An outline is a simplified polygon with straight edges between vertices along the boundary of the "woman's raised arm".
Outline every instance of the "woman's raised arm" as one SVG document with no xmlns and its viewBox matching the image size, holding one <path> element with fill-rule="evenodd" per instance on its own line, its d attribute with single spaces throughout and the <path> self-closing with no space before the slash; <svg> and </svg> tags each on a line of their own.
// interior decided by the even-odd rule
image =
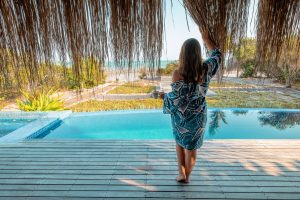
<svg viewBox="0 0 300 200">
<path fill-rule="evenodd" d="M 199 29 L 201 33 L 202 37 L 203 40 L 206 46 L 210 51 L 216 49 L 217 47 L 214 41 L 210 38 L 208 30 L 203 30 Z"/>
<path fill-rule="evenodd" d="M 217 47 L 214 41 L 210 38 L 208 30 L 203 30 L 199 29 L 201 33 L 203 41 L 210 52 L 209 58 L 205 61 L 204 62 L 208 67 L 208 80 L 210 80 L 217 72 L 221 63 L 222 54 L 220 50 Z"/>
</svg>

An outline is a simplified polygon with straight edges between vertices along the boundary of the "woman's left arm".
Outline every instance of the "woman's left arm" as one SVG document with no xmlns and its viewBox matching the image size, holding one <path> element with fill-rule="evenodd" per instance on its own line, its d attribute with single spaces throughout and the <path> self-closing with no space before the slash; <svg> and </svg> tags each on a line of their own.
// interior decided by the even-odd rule
<svg viewBox="0 0 300 200">
<path fill-rule="evenodd" d="M 173 83 L 182 79 L 182 78 L 178 70 L 176 69 L 175 69 L 172 76 L 172 83 Z M 166 94 L 167 93 L 161 92 L 160 91 L 159 95 L 161 99 L 165 99 L 164 98 Z"/>
<path fill-rule="evenodd" d="M 208 65 L 208 74 L 210 77 L 211 78 L 216 74 L 220 66 L 221 62 L 222 54 L 220 50 L 218 49 L 213 49 L 215 50 L 211 50 L 210 55 L 211 53 L 210 57 L 204 62 Z"/>
<path fill-rule="evenodd" d="M 177 104 L 173 102 L 175 101 L 174 100 L 178 98 L 178 92 L 173 88 L 174 86 L 173 84 L 178 81 L 181 80 L 182 80 L 182 78 L 178 70 L 176 70 L 178 69 L 174 70 L 172 78 L 172 82 L 171 87 L 172 85 L 172 91 L 168 93 L 162 93 L 161 92 L 160 97 L 164 100 L 163 113 L 168 114 L 170 114 L 174 112 L 177 108 Z"/>
</svg>

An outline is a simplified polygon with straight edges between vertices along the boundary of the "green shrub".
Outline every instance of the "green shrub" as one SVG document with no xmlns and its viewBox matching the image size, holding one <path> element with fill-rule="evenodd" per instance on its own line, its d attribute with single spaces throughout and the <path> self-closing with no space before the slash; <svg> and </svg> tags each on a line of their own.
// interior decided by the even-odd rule
<svg viewBox="0 0 300 200">
<path fill-rule="evenodd" d="M 255 70 L 255 61 L 252 59 L 250 59 L 246 61 L 242 64 L 241 63 L 242 70 L 243 68 L 243 74 L 242 72 L 241 78 L 253 77 Z"/>
<path fill-rule="evenodd" d="M 177 62 L 174 62 L 167 64 L 165 69 L 159 69 L 159 73 L 163 75 L 172 75 L 172 74 L 177 67 L 178 69 L 178 64 Z"/>
<path fill-rule="evenodd" d="M 52 89 L 48 90 L 43 90 L 39 91 L 29 92 L 22 91 L 22 93 L 25 98 L 25 100 L 17 100 L 17 104 L 20 110 L 25 111 L 52 111 L 63 110 L 64 106 L 64 103 L 60 96 L 56 97 L 51 96 L 56 92 Z"/>
</svg>

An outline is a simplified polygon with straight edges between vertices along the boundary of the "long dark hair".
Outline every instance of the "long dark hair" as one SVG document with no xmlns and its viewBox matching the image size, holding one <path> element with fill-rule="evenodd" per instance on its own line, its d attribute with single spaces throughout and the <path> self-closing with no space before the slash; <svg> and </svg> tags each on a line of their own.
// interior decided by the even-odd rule
<svg viewBox="0 0 300 200">
<path fill-rule="evenodd" d="M 197 39 L 194 38 L 190 38 L 184 42 L 181 48 L 181 50 L 179 58 L 179 67 L 178 69 L 180 74 L 183 78 L 184 82 L 189 83 L 202 83 L 204 80 L 204 76 L 207 70 L 206 69 L 206 65 L 203 65 L 202 61 L 201 50 L 200 44 Z"/>
</svg>

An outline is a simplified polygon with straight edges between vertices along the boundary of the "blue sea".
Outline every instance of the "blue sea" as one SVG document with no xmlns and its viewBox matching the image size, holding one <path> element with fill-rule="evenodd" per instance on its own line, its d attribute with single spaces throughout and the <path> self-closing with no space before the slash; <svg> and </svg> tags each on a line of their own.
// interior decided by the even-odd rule
<svg viewBox="0 0 300 200">
<path fill-rule="evenodd" d="M 109 68 L 116 67 L 125 67 L 125 69 L 128 65 L 128 62 L 124 62 L 124 63 L 125 64 L 120 66 L 120 65 L 113 61 L 107 61 L 106 63 L 105 61 L 105 66 Z M 143 62 L 134 61 L 132 62 L 132 66 L 133 68 L 144 67 L 149 67 L 151 66 L 149 62 Z M 172 63 L 177 61 L 175 60 L 162 60 L 160 61 L 160 65 L 159 67 L 162 68 L 166 68 L 167 64 Z M 159 68 L 157 67 L 159 66 L 155 66 L 155 68 Z"/>
</svg>

